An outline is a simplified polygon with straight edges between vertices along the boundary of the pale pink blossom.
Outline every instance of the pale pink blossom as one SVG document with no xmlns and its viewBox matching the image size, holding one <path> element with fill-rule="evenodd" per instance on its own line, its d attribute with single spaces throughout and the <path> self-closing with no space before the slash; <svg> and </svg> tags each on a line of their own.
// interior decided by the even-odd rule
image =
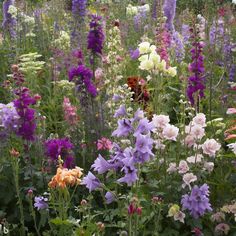
<svg viewBox="0 0 236 236">
<path fill-rule="evenodd" d="M 190 148 L 191 147 L 195 144 L 195 139 L 193 135 L 187 135 L 185 138 L 184 143 L 186 146 Z"/>
<path fill-rule="evenodd" d="M 209 173 L 213 171 L 214 167 L 214 163 L 212 162 L 205 162 L 204 165 L 204 170 L 208 171 Z"/>
<path fill-rule="evenodd" d="M 97 149 L 100 150 L 111 150 L 113 145 L 111 141 L 108 139 L 104 137 L 103 137 L 97 141 Z"/>
<path fill-rule="evenodd" d="M 206 118 L 205 114 L 201 113 L 198 113 L 193 119 L 193 123 L 196 125 L 198 125 L 202 127 L 206 127 Z"/>
<path fill-rule="evenodd" d="M 165 146 L 160 139 L 156 140 L 155 139 L 154 144 L 156 149 L 159 150 L 164 150 L 165 148 Z"/>
<path fill-rule="evenodd" d="M 167 124 L 169 124 L 170 121 L 169 116 L 163 115 L 153 115 L 152 121 L 155 127 L 155 128 L 159 129 L 163 129 Z"/>
<path fill-rule="evenodd" d="M 188 163 L 200 163 L 202 161 L 203 157 L 203 155 L 199 154 L 198 154 L 194 156 L 191 156 L 186 159 Z"/>
<path fill-rule="evenodd" d="M 191 185 L 190 184 L 196 181 L 197 181 L 197 176 L 192 173 L 187 173 L 183 175 L 183 181 L 184 183 L 182 184 L 182 188 L 185 188 L 186 186 L 190 187 L 188 188 L 191 189 Z"/>
<path fill-rule="evenodd" d="M 102 69 L 101 68 L 97 68 L 95 71 L 95 80 L 98 81 L 99 81 L 103 78 L 104 74 Z"/>
<path fill-rule="evenodd" d="M 179 127 L 178 129 L 177 127 L 173 125 L 167 124 L 164 128 L 162 133 L 164 138 L 168 140 L 171 140 L 176 141 L 177 136 L 178 136 L 179 131 Z"/>
<path fill-rule="evenodd" d="M 236 114 L 236 108 L 228 108 L 226 114 Z"/>
<path fill-rule="evenodd" d="M 174 220 L 176 221 L 180 221 L 180 222 L 184 223 L 185 215 L 186 214 L 181 211 L 178 211 L 174 216 Z"/>
<path fill-rule="evenodd" d="M 189 171 L 189 167 L 186 161 L 185 160 L 181 160 L 178 167 L 178 173 L 183 174 L 184 174 Z"/>
<path fill-rule="evenodd" d="M 78 121 L 77 108 L 71 104 L 70 99 L 66 97 L 64 97 L 63 106 L 64 115 L 64 119 L 66 120 L 69 125 L 75 125 Z"/>
<path fill-rule="evenodd" d="M 169 169 L 168 167 L 167 171 L 169 174 L 173 173 L 177 171 L 177 168 L 176 163 L 169 163 Z"/>
<path fill-rule="evenodd" d="M 210 155 L 208 156 L 213 157 L 217 154 L 215 153 L 220 150 L 221 146 L 215 139 L 208 139 L 203 143 L 202 147 L 204 155 L 205 154 Z"/>
<path fill-rule="evenodd" d="M 196 140 L 201 140 L 204 136 L 205 135 L 205 131 L 204 128 L 199 125 L 194 125 L 191 129 L 190 135 L 191 134 Z"/>
</svg>

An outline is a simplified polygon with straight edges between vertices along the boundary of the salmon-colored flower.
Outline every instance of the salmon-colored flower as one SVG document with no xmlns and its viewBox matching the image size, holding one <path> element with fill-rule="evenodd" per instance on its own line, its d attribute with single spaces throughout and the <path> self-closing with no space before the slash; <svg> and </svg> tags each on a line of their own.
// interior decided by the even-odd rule
<svg viewBox="0 0 236 236">
<path fill-rule="evenodd" d="M 55 175 L 49 183 L 48 186 L 51 188 L 63 188 L 71 186 L 79 185 L 81 183 L 81 179 L 80 179 L 83 173 L 82 174 L 82 169 L 78 167 L 76 167 L 73 169 L 62 168 L 61 166 L 59 167 L 58 167 L 56 175 Z"/>
</svg>

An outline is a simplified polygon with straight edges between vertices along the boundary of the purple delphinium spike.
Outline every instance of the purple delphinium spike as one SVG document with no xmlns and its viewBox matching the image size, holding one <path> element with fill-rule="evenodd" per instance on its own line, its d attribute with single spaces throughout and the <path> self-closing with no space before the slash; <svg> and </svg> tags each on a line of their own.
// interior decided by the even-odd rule
<svg viewBox="0 0 236 236">
<path fill-rule="evenodd" d="M 105 36 L 103 30 L 102 21 L 102 17 L 97 15 L 91 15 L 90 28 L 90 30 L 87 39 L 87 49 L 90 50 L 91 50 L 91 55 L 90 61 L 92 65 L 94 62 L 94 56 L 98 55 L 98 56 L 102 55 L 103 44 L 105 39 Z"/>
<path fill-rule="evenodd" d="M 5 30 L 9 31 L 10 35 L 12 39 L 16 38 L 16 23 L 17 23 L 15 18 L 8 12 L 10 6 L 13 5 L 14 5 L 15 1 L 13 0 L 5 0 L 3 3 L 3 19 L 2 26 Z"/>
<path fill-rule="evenodd" d="M 166 28 L 170 31 L 174 31 L 175 28 L 174 27 L 173 21 L 174 21 L 176 9 L 176 0 L 165 0 L 163 7 L 164 14 L 167 19 L 166 22 Z"/>
<path fill-rule="evenodd" d="M 180 34 L 176 31 L 175 31 L 172 36 L 173 36 L 172 39 L 172 46 L 174 47 L 175 51 L 175 55 L 178 63 L 182 62 L 184 58 L 185 54 L 185 52 L 183 40 Z"/>
<path fill-rule="evenodd" d="M 186 194 L 182 196 L 182 198 L 181 202 L 184 210 L 187 209 L 189 210 L 192 217 L 196 219 L 202 216 L 208 211 L 212 211 L 211 205 L 209 201 L 209 186 L 206 184 L 205 184 L 200 187 L 196 186 L 194 186 L 190 194 L 188 195 Z"/>
</svg>

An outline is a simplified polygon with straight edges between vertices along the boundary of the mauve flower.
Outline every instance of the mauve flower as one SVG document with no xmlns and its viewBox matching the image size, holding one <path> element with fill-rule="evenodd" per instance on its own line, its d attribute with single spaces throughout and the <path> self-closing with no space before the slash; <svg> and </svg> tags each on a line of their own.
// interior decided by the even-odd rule
<svg viewBox="0 0 236 236">
<path fill-rule="evenodd" d="M 210 155 L 208 156 L 213 157 L 217 154 L 215 153 L 220 150 L 221 146 L 215 139 L 208 139 L 203 143 L 202 147 L 204 155 L 205 154 Z"/>
<path fill-rule="evenodd" d="M 162 133 L 164 138 L 167 140 L 171 140 L 176 141 L 177 135 L 178 137 L 179 129 L 180 128 L 178 128 L 173 125 L 168 124 L 168 125 L 165 126 Z"/>
<path fill-rule="evenodd" d="M 3 3 L 3 20 L 2 25 L 3 29 L 8 30 L 12 39 L 16 38 L 16 26 L 17 22 L 15 17 L 12 16 L 9 12 L 9 8 L 10 6 L 14 6 L 15 1 L 13 0 L 5 0 Z"/>
<path fill-rule="evenodd" d="M 196 219 L 203 215 L 208 211 L 212 211 L 211 205 L 209 202 L 209 188 L 207 184 L 205 184 L 200 187 L 196 186 L 194 186 L 190 194 L 188 196 L 187 194 L 182 196 L 182 198 L 181 202 L 184 210 L 187 209 L 189 210 L 192 217 Z"/>
<path fill-rule="evenodd" d="M 146 135 L 138 134 L 136 138 L 135 149 L 137 151 L 143 153 L 141 154 L 146 154 L 146 153 L 150 155 L 153 155 L 152 150 L 153 142 L 152 137 L 151 139 L 149 135 Z"/>
<path fill-rule="evenodd" d="M 127 115 L 126 108 L 124 104 L 121 104 L 123 105 L 119 105 L 121 106 L 115 111 L 114 118 L 118 118 L 123 117 Z"/>
<path fill-rule="evenodd" d="M 224 223 L 222 223 L 218 224 L 215 228 L 215 231 L 216 235 L 228 235 L 229 231 L 230 231 L 230 227 L 229 225 Z"/>
<path fill-rule="evenodd" d="M 191 156 L 186 159 L 188 163 L 194 163 L 192 164 L 196 163 L 200 163 L 202 161 L 203 157 L 203 155 L 199 154 L 198 154 L 194 156 Z"/>
<path fill-rule="evenodd" d="M 112 134 L 112 136 L 115 136 L 120 137 L 125 136 L 125 137 L 129 135 L 129 134 L 132 130 L 132 128 L 131 121 L 128 119 L 120 119 L 122 120 L 118 120 L 118 127 Z"/>
<path fill-rule="evenodd" d="M 175 30 L 174 29 L 174 25 L 173 22 L 175 17 L 176 5 L 176 1 L 178 0 L 165 0 L 163 8 L 164 14 L 166 18 L 167 16 L 166 25 L 167 29 L 171 31 Z"/>
<path fill-rule="evenodd" d="M 140 54 L 139 49 L 134 49 L 136 50 L 130 50 L 130 56 L 132 60 L 135 60 L 139 58 Z"/>
<path fill-rule="evenodd" d="M 173 173 L 177 171 L 177 167 L 176 163 L 169 163 L 169 166 L 167 170 L 167 174 L 168 172 L 169 174 Z"/>
<path fill-rule="evenodd" d="M 77 108 L 71 104 L 70 99 L 66 97 L 64 97 L 63 103 L 63 107 L 64 117 L 65 121 L 70 125 L 76 125 L 78 121 Z"/>
<path fill-rule="evenodd" d="M 184 174 L 189 171 L 188 163 L 186 161 L 182 160 L 179 162 L 179 165 L 178 170 L 179 174 Z"/>
<path fill-rule="evenodd" d="M 183 180 L 184 183 L 182 184 L 182 188 L 185 188 L 186 186 L 190 187 L 188 188 L 191 189 L 191 185 L 190 184 L 196 181 L 197 181 L 197 176 L 192 173 L 186 173 L 185 175 L 184 173 Z"/>
<path fill-rule="evenodd" d="M 153 115 L 152 121 L 155 127 L 155 128 L 159 129 L 163 129 L 167 124 L 169 124 L 170 121 L 169 116 L 163 115 Z"/>
<path fill-rule="evenodd" d="M 206 118 L 205 114 L 201 113 L 198 113 L 193 119 L 193 123 L 202 127 L 206 127 Z"/>
<path fill-rule="evenodd" d="M 109 192 L 108 191 L 105 195 L 106 202 L 107 204 L 111 204 L 115 199 L 115 197 L 113 193 Z"/>
<path fill-rule="evenodd" d="M 225 221 L 225 214 L 222 212 L 217 212 L 211 216 L 211 220 L 214 222 L 220 223 L 221 222 Z"/>
<path fill-rule="evenodd" d="M 110 164 L 99 154 L 98 158 L 96 159 L 94 163 L 91 167 L 92 168 L 100 174 L 102 174 L 106 172 L 113 167 L 112 166 L 111 164 Z"/>
<path fill-rule="evenodd" d="M 226 114 L 236 114 L 236 108 L 228 108 Z"/>
<path fill-rule="evenodd" d="M 40 210 L 48 209 L 48 205 L 47 201 L 48 203 L 48 198 L 47 198 L 40 196 L 39 197 L 35 197 L 34 200 L 35 204 L 34 202 L 34 207 L 37 208 L 38 212 Z"/>
<path fill-rule="evenodd" d="M 97 149 L 100 150 L 111 150 L 113 146 L 112 141 L 111 141 L 108 139 L 104 137 L 103 137 L 97 141 Z"/>
<path fill-rule="evenodd" d="M 205 136 L 205 131 L 203 127 L 199 125 L 193 125 L 195 126 L 191 127 L 191 131 L 190 134 L 195 138 L 193 139 L 200 140 Z"/>
<path fill-rule="evenodd" d="M 101 184 L 99 180 L 90 172 L 89 172 L 87 176 L 84 177 L 81 183 L 82 185 L 86 185 L 86 189 L 87 188 L 89 189 L 89 193 L 90 192 L 99 188 L 100 186 L 101 188 Z"/>
</svg>

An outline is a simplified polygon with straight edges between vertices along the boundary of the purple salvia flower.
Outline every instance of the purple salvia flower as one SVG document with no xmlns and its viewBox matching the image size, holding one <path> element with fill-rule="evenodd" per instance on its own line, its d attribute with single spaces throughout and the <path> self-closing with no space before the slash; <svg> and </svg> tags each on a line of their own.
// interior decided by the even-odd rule
<svg viewBox="0 0 236 236">
<path fill-rule="evenodd" d="M 174 26 L 173 22 L 175 17 L 176 7 L 176 0 L 165 0 L 163 7 L 164 14 L 166 17 L 167 18 L 166 23 L 166 28 L 170 31 L 174 31 Z"/>
<path fill-rule="evenodd" d="M 74 167 L 74 157 L 71 153 L 74 146 L 69 140 L 68 138 L 65 138 L 61 139 L 51 139 L 45 142 L 46 155 L 49 157 L 54 164 L 57 164 L 58 158 L 60 155 L 64 162 L 64 166 L 65 168 Z"/>
<path fill-rule="evenodd" d="M 8 12 L 10 6 L 12 5 L 14 6 L 15 1 L 13 0 L 5 0 L 3 3 L 3 19 L 2 26 L 7 32 L 8 30 L 12 39 L 16 38 L 16 23 L 17 23 L 15 18 Z"/>
<path fill-rule="evenodd" d="M 102 55 L 103 44 L 105 39 L 105 36 L 103 31 L 102 22 L 102 17 L 97 15 L 91 15 L 90 28 L 90 30 L 87 39 L 87 49 L 91 50 L 92 55 L 91 56 L 91 64 L 95 63 L 94 62 L 94 56 L 97 55 Z"/>
<path fill-rule="evenodd" d="M 82 185 L 86 185 L 87 186 L 85 187 L 89 189 L 89 193 L 90 192 L 99 188 L 100 186 L 101 188 L 101 184 L 99 180 L 90 172 L 89 172 L 87 176 L 84 177 L 81 183 Z"/>
<path fill-rule="evenodd" d="M 188 196 L 187 194 L 182 196 L 182 200 L 181 201 L 183 208 L 183 210 L 187 209 L 189 210 L 192 217 L 196 219 L 202 216 L 207 212 L 205 211 L 212 211 L 211 205 L 209 202 L 209 186 L 206 184 L 205 184 L 200 187 L 196 186 L 194 186 L 190 194 Z"/>
</svg>

